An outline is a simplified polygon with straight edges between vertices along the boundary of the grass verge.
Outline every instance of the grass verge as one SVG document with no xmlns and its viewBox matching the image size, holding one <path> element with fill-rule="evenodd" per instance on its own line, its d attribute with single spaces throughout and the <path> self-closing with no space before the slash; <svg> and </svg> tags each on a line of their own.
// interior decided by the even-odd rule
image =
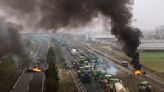
<svg viewBox="0 0 164 92">
<path fill-rule="evenodd" d="M 130 61 L 130 59 L 127 55 L 126 57 L 126 54 L 120 51 L 114 51 L 113 53 L 112 51 L 112 56 L 115 58 L 119 60 L 123 60 Z"/>
<path fill-rule="evenodd" d="M 6 61 L 1 64 L 0 65 L 0 91 L 3 92 L 9 92 L 12 88 L 18 77 L 20 73 L 15 66 L 11 58 L 12 57 L 9 57 L 5 60 Z"/>
<path fill-rule="evenodd" d="M 59 78 L 60 76 L 59 85 L 59 92 L 78 92 L 76 87 L 70 74 L 70 71 L 68 70 L 60 69 L 59 72 Z"/>
<path fill-rule="evenodd" d="M 65 67 L 64 63 L 65 65 L 65 60 L 63 56 L 63 54 L 60 47 L 56 44 L 55 45 L 55 53 L 57 61 L 57 65 L 59 73 L 59 79 L 60 77 L 59 84 L 59 88 L 58 92 L 78 92 L 78 91 L 75 84 L 74 83 L 74 82 L 70 74 L 71 74 L 70 71 L 70 70 L 63 69 L 65 68 Z"/>
<path fill-rule="evenodd" d="M 140 55 L 140 60 L 142 64 L 148 68 L 153 69 L 151 70 L 155 71 L 159 73 L 163 73 L 164 71 L 164 52 L 142 52 Z"/>
</svg>

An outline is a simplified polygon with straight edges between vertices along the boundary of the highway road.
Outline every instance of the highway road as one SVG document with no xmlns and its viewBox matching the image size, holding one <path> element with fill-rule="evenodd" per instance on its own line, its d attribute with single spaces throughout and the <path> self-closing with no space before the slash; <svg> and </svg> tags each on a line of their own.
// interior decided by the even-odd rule
<svg viewBox="0 0 164 92">
<path fill-rule="evenodd" d="M 12 92 L 41 92 L 42 88 L 42 84 L 44 79 L 44 75 L 43 71 L 42 73 L 34 73 L 26 72 L 24 71 L 20 77 L 19 77 L 17 81 L 13 87 L 14 88 L 10 91 Z M 39 38 L 36 37 L 36 41 L 37 39 L 39 43 L 39 45 L 36 51 L 33 55 L 33 62 L 36 62 L 37 58 L 45 55 L 45 54 L 48 50 L 48 40 L 43 39 Z"/>
<path fill-rule="evenodd" d="M 148 75 L 147 73 L 144 77 L 144 75 L 140 76 L 135 76 L 139 79 L 149 81 L 150 83 L 161 90 L 164 90 L 164 83 L 162 81 L 158 80 L 159 79 L 155 77 L 158 77 L 154 75 L 154 77 L 152 73 L 148 72 Z M 81 43 L 77 43 L 77 44 L 82 46 L 83 47 L 92 51 L 97 52 L 98 55 L 101 56 L 110 61 L 115 62 L 117 62 L 113 60 L 114 59 L 110 59 L 112 58 L 108 56 L 109 55 L 104 54 L 101 52 L 91 47 L 87 48 L 89 47 L 83 43 L 79 44 Z M 119 69 L 120 67 L 122 71 L 123 70 L 132 74 L 133 73 L 132 70 L 126 69 L 128 68 L 124 68 L 121 66 L 120 65 L 118 62 L 117 63 L 116 65 Z"/>
<path fill-rule="evenodd" d="M 43 80 L 44 76 L 44 73 L 33 73 L 33 78 L 30 83 L 29 86 L 29 91 L 27 92 L 41 92 L 42 90 L 42 85 L 44 78 Z"/>
<path fill-rule="evenodd" d="M 102 88 L 101 90 L 101 87 L 100 87 L 96 84 L 94 80 L 92 80 L 91 83 L 86 84 L 88 83 L 83 83 L 83 85 L 85 88 L 87 92 L 104 92 Z M 64 56 L 66 57 L 67 65 L 68 63 L 69 67 L 72 67 L 72 63 L 71 63 L 73 59 L 72 58 L 70 54 L 67 50 L 66 48 L 62 48 L 63 54 L 66 54 Z"/>
<path fill-rule="evenodd" d="M 43 72 L 41 73 L 32 73 L 33 77 L 29 85 L 29 91 L 27 92 L 41 92 L 42 88 L 42 84 L 44 79 L 44 73 Z M 48 41 L 41 39 L 41 42 L 39 48 L 36 53 L 38 54 L 35 56 L 36 58 L 39 57 L 43 57 L 46 53 L 48 50 Z M 42 67 L 41 65 L 40 67 Z M 44 64 L 43 65 L 44 67 Z"/>
</svg>

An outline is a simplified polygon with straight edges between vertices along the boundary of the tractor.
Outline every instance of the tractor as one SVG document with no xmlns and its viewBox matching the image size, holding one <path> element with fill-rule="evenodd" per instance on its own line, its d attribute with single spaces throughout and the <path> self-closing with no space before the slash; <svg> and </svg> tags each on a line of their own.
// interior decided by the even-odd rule
<svg viewBox="0 0 164 92">
<path fill-rule="evenodd" d="M 106 89 L 105 88 L 106 92 L 129 92 L 128 89 L 126 89 L 121 80 L 117 78 L 113 77 L 109 79 L 108 78 L 108 83 Z"/>
<path fill-rule="evenodd" d="M 143 81 L 139 83 L 138 87 L 138 91 L 141 92 L 152 92 L 152 88 L 150 84 L 148 83 L 150 82 L 144 81 Z"/>
</svg>

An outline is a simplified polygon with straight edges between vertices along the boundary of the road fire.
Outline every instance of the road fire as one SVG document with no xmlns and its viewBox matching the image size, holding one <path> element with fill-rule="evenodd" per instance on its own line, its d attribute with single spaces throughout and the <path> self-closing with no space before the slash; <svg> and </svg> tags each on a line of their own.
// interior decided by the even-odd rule
<svg viewBox="0 0 164 92">
<path fill-rule="evenodd" d="M 135 75 L 141 75 L 141 70 L 134 70 Z"/>
<path fill-rule="evenodd" d="M 37 67 L 35 68 L 33 68 L 32 71 L 35 72 L 42 72 L 42 70 Z"/>
</svg>

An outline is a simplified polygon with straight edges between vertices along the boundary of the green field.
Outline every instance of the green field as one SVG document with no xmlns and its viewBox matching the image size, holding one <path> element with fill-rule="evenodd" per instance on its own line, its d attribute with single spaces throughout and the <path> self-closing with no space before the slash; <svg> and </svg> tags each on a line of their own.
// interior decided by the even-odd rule
<svg viewBox="0 0 164 92">
<path fill-rule="evenodd" d="M 144 52 L 140 53 L 140 60 L 143 65 L 152 70 L 158 72 L 164 72 L 164 52 Z"/>
<path fill-rule="evenodd" d="M 130 61 L 130 58 L 124 53 L 120 51 L 114 51 L 113 53 L 112 51 L 112 56 L 117 59 L 119 60 L 123 60 Z"/>
</svg>

